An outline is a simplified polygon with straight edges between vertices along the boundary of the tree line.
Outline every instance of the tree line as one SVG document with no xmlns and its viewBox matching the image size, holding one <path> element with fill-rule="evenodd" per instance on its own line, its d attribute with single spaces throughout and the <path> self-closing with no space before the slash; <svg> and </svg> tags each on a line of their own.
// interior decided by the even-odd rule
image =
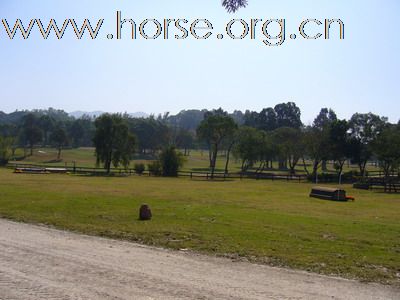
<svg viewBox="0 0 400 300">
<path fill-rule="evenodd" d="M 58 149 L 58 160 L 60 160 L 62 149 L 69 147 L 95 147 L 97 162 L 109 170 L 113 166 L 128 167 L 134 154 L 147 158 L 153 159 L 158 156 L 163 149 L 170 149 L 165 153 L 172 153 L 174 149 L 182 149 L 183 155 L 189 155 L 191 149 L 202 149 L 208 151 L 210 171 L 214 174 L 220 154 L 224 153 L 225 165 L 225 172 L 228 172 L 232 156 L 241 161 L 241 172 L 261 172 L 272 167 L 272 162 L 277 160 L 279 169 L 290 171 L 293 175 L 299 165 L 304 165 L 304 172 L 314 177 L 319 169 L 326 170 L 327 161 L 333 161 L 338 174 L 342 174 L 345 162 L 350 161 L 359 166 L 360 175 L 365 175 L 367 162 L 373 159 L 378 161 L 386 175 L 393 171 L 398 170 L 400 161 L 400 124 L 390 124 L 387 118 L 370 113 L 356 113 L 348 120 L 340 120 L 332 109 L 322 108 L 311 125 L 305 126 L 301 120 L 301 110 L 294 102 L 287 102 L 263 109 L 259 112 L 251 111 L 229 113 L 219 109 L 211 111 L 203 110 L 185 110 L 175 115 L 164 114 L 147 118 L 133 118 L 126 114 L 105 114 L 96 118 L 86 116 L 76 119 L 61 110 L 50 109 L 46 110 L 20 111 L 8 114 L 0 112 L 0 162 L 4 163 L 10 158 L 15 157 L 16 148 L 24 148 L 24 157 L 32 155 L 34 147 L 54 147 Z M 312 165 L 311 172 L 305 167 L 310 160 Z"/>
<path fill-rule="evenodd" d="M 222 150 L 226 151 L 226 163 L 225 172 L 228 172 L 228 166 L 231 152 L 242 161 L 241 171 L 245 172 L 252 168 L 259 172 L 272 167 L 272 161 L 278 161 L 280 170 L 288 170 L 291 174 L 295 174 L 297 165 L 301 162 L 304 167 L 304 172 L 314 179 L 317 174 L 318 170 L 327 171 L 326 163 L 332 161 L 338 174 L 342 175 L 345 162 L 349 161 L 359 166 L 359 175 L 365 176 L 367 163 L 374 158 L 387 176 L 392 172 L 399 171 L 400 159 L 400 121 L 397 125 L 389 123 L 387 118 L 370 113 L 362 114 L 357 112 L 348 120 L 340 120 L 332 109 L 322 108 L 311 125 L 305 126 L 301 121 L 301 112 L 294 102 L 277 104 L 274 108 L 267 108 L 259 112 L 245 112 L 243 125 L 238 125 L 226 112 L 219 110 L 207 113 L 197 130 L 197 137 L 201 140 L 206 141 L 209 150 L 210 168 L 214 174 L 218 152 Z M 312 171 L 308 170 L 306 161 L 311 161 Z"/>
</svg>

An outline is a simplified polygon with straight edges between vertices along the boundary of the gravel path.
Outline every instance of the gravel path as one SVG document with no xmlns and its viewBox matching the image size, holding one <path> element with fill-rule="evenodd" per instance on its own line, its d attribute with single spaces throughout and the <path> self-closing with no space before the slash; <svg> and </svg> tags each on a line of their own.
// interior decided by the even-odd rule
<svg viewBox="0 0 400 300">
<path fill-rule="evenodd" d="M 23 300 L 50 299 L 364 299 L 400 299 L 400 291 L 394 288 L 371 284 L 367 285 L 352 281 L 327 277 L 301 272 L 222 259 L 147 247 L 131 243 L 81 235 L 33 225 L 21 224 L 0 219 L 0 299 L 19 299 Z"/>
</svg>

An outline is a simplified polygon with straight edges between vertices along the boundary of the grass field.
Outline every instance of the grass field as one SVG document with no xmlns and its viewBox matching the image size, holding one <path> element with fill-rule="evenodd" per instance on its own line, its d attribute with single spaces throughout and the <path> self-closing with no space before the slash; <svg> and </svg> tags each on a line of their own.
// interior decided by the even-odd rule
<svg viewBox="0 0 400 300">
<path fill-rule="evenodd" d="M 342 203 L 308 198 L 311 185 L 307 184 L 250 180 L 221 182 L 193 181 L 186 179 L 143 177 L 136 176 L 123 178 L 90 177 L 67 175 L 37 175 L 13 174 L 11 170 L 0 169 L 0 216 L 20 221 L 47 224 L 60 228 L 90 234 L 122 239 L 176 249 L 187 249 L 204 253 L 227 256 L 233 259 L 247 259 L 252 261 L 359 279 L 400 285 L 400 196 L 355 190 L 345 185 L 348 194 L 356 197 L 356 202 Z M 151 206 L 154 218 L 148 222 L 138 222 L 138 208 L 144 202 Z"/>
</svg>

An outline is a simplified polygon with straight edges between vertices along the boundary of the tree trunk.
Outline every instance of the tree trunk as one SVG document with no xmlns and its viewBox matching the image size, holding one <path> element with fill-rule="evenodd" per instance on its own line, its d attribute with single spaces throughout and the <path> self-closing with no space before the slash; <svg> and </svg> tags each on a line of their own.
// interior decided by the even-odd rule
<svg viewBox="0 0 400 300">
<path fill-rule="evenodd" d="M 234 144 L 235 143 L 231 143 L 228 148 L 227 150 L 226 157 L 225 173 L 226 174 L 228 174 L 228 168 L 230 160 L 230 155 L 232 148 Z"/>
<path fill-rule="evenodd" d="M 216 164 L 217 159 L 218 149 L 216 148 L 212 156 L 211 174 L 211 179 L 214 179 L 214 176 Z"/>
<path fill-rule="evenodd" d="M 212 168 L 212 160 L 213 162 L 212 155 L 212 150 L 210 145 L 209 150 L 209 163 L 210 161 L 209 167 Z"/>
<path fill-rule="evenodd" d="M 59 147 L 58 150 L 57 160 L 60 160 L 61 156 L 62 147 Z"/>
<path fill-rule="evenodd" d="M 313 165 L 313 171 L 312 175 L 314 176 L 318 173 L 317 172 L 319 165 L 320 161 L 318 160 L 314 160 Z"/>
<path fill-rule="evenodd" d="M 285 169 L 285 160 L 283 159 L 279 159 L 279 170 L 281 170 Z"/>
<path fill-rule="evenodd" d="M 339 161 L 339 174 L 342 174 L 344 165 L 345 164 L 345 160 L 343 161 Z"/>
<path fill-rule="evenodd" d="M 306 158 L 302 157 L 303 165 L 305 171 L 308 177 L 310 175 L 306 165 L 305 159 Z"/>
<path fill-rule="evenodd" d="M 247 161 L 243 160 L 242 159 L 241 171 L 242 173 L 245 172 L 245 162 Z"/>
<path fill-rule="evenodd" d="M 324 172 L 327 171 L 327 161 L 326 160 L 322 160 L 321 168 L 323 172 L 324 170 Z"/>
<path fill-rule="evenodd" d="M 296 174 L 295 173 L 295 169 L 297 165 L 300 158 L 298 158 L 294 156 L 290 156 L 288 160 L 289 163 L 290 173 L 292 175 Z"/>
<path fill-rule="evenodd" d="M 364 162 L 361 162 L 358 164 L 360 172 L 361 175 L 364 180 L 366 173 L 366 171 L 365 173 L 367 161 L 362 161 Z"/>
</svg>

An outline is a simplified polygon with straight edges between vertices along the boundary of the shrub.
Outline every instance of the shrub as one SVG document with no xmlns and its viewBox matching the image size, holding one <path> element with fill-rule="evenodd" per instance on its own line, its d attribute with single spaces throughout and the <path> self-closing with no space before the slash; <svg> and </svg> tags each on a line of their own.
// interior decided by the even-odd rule
<svg viewBox="0 0 400 300">
<path fill-rule="evenodd" d="M 142 175 L 145 169 L 145 165 L 142 163 L 136 163 L 134 166 L 135 173 L 139 175 Z"/>
<path fill-rule="evenodd" d="M 170 177 L 174 177 L 178 176 L 178 172 L 181 167 L 182 167 L 183 163 L 183 159 L 182 154 L 176 151 L 175 147 L 171 146 L 166 148 L 161 152 L 159 159 L 159 161 L 161 165 L 162 171 L 162 175 L 165 176 Z"/>
<path fill-rule="evenodd" d="M 158 176 L 160 176 L 162 173 L 162 167 L 160 161 L 155 161 L 149 164 L 148 165 L 148 169 L 151 175 Z"/>
</svg>

